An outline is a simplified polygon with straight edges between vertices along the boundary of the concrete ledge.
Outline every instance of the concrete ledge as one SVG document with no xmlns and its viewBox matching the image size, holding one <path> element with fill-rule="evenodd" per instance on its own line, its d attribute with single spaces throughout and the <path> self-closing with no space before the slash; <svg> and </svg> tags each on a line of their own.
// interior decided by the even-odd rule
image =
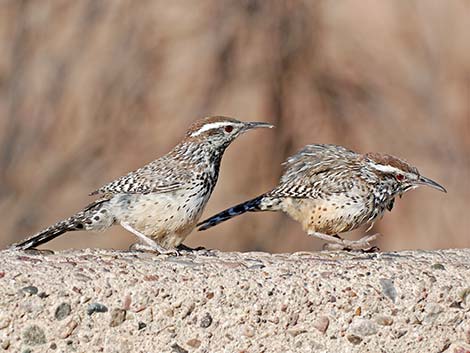
<svg viewBox="0 0 470 353">
<path fill-rule="evenodd" d="M 470 249 L 427 252 L 413 251 L 375 255 L 329 252 L 284 254 L 246 253 L 197 252 L 178 257 L 104 250 L 73 251 L 47 255 L 35 255 L 8 250 L 0 252 L 0 351 L 15 352 L 251 352 L 470 352 L 470 256 Z"/>
</svg>

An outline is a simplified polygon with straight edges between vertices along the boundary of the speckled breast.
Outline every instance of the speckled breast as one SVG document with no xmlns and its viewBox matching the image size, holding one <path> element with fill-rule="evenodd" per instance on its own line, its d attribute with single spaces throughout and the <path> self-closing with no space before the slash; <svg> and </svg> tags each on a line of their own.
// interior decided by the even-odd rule
<svg viewBox="0 0 470 353">
<path fill-rule="evenodd" d="M 306 232 L 317 232 L 330 235 L 350 231 L 366 223 L 370 217 L 371 203 L 373 202 L 366 197 L 356 196 L 352 199 L 343 194 L 333 195 L 327 199 L 299 199 L 293 198 L 287 199 L 284 203 L 283 210 L 287 213 L 294 219 L 300 222 Z"/>
<path fill-rule="evenodd" d="M 117 222 L 125 222 L 148 237 L 152 238 L 164 246 L 176 246 L 180 244 L 188 234 L 192 231 L 201 215 L 207 201 L 207 197 L 197 190 L 187 190 L 183 189 L 174 192 L 153 194 L 125 194 L 116 196 L 113 205 L 114 212 Z"/>
</svg>

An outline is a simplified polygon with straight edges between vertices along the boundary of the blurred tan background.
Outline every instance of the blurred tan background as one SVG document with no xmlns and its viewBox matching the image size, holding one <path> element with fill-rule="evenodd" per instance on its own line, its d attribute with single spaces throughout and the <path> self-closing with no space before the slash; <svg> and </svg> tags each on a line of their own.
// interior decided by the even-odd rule
<svg viewBox="0 0 470 353">
<path fill-rule="evenodd" d="M 470 247 L 470 3 L 465 1 L 271 1 L 215 0 L 193 1 L 27 1 L 0 1 L 0 244 L 1 248 L 72 214 L 92 200 L 87 194 L 105 183 L 166 153 L 181 139 L 191 122 L 203 116 L 217 114 L 274 123 L 278 129 L 253 131 L 234 142 L 223 159 L 220 179 L 204 215 L 209 215 L 274 187 L 281 173 L 281 162 L 307 143 L 339 143 L 360 152 L 379 151 L 402 157 L 418 167 L 421 173 L 447 186 L 448 195 L 424 188 L 408 193 L 382 221 L 377 222 L 373 230 L 384 234 L 378 245 L 383 249 Z M 280 214 L 247 214 L 203 233 L 193 232 L 185 244 L 213 247 L 225 250 L 260 250 L 280 252 L 321 249 L 322 243 L 307 236 L 295 222 Z M 72 232 L 48 244 L 47 248 L 88 247 L 125 248 L 135 239 L 117 226 L 102 234 Z"/>
</svg>

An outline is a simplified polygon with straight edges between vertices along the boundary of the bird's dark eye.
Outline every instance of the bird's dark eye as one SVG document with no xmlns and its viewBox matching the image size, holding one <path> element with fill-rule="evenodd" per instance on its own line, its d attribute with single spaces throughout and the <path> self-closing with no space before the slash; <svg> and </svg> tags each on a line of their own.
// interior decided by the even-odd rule
<svg viewBox="0 0 470 353">
<path fill-rule="evenodd" d="M 403 181 L 405 177 L 403 174 L 398 174 L 397 173 L 396 178 L 398 181 Z"/>
<path fill-rule="evenodd" d="M 224 130 L 225 130 L 225 132 L 229 133 L 233 131 L 233 126 L 227 125 L 229 126 L 226 126 Z"/>
</svg>

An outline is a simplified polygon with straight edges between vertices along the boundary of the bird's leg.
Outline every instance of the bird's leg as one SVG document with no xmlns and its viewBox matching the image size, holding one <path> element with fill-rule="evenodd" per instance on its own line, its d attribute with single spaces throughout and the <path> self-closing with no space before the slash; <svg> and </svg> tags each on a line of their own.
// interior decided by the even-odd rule
<svg viewBox="0 0 470 353">
<path fill-rule="evenodd" d="M 345 247 L 344 246 L 343 239 L 336 235 L 334 236 L 328 235 L 323 233 L 315 232 L 308 232 L 308 235 L 318 238 L 332 244 L 333 246 L 336 245 L 341 245 L 341 248 Z"/>
<path fill-rule="evenodd" d="M 158 244 L 153 240 L 132 227 L 126 222 L 119 222 L 122 227 L 138 237 L 141 240 L 146 244 L 134 244 L 131 246 L 132 250 L 149 251 L 157 252 L 161 254 L 172 255 L 179 255 L 179 252 L 175 249 L 167 249 L 163 247 Z"/>
<path fill-rule="evenodd" d="M 377 237 L 381 234 L 377 233 L 371 235 L 367 235 L 363 237 L 358 240 L 349 240 L 343 239 L 343 243 L 347 249 L 356 250 L 363 250 L 367 251 L 374 250 L 378 250 L 378 248 L 374 247 L 372 247 L 370 243 L 375 240 L 377 239 Z"/>
<path fill-rule="evenodd" d="M 370 242 L 374 241 L 378 236 L 380 234 L 375 234 L 366 236 L 360 239 L 355 241 L 343 239 L 337 235 L 329 235 L 321 233 L 315 232 L 309 232 L 308 234 L 323 240 L 328 241 L 324 248 L 328 250 L 367 250 L 371 249 Z"/>
<path fill-rule="evenodd" d="M 176 249 L 167 249 L 157 244 L 156 243 L 156 247 L 145 244 L 139 243 L 133 243 L 129 248 L 129 250 L 133 251 L 148 252 L 156 253 L 163 255 L 172 255 L 179 256 L 180 252 Z"/>
</svg>

